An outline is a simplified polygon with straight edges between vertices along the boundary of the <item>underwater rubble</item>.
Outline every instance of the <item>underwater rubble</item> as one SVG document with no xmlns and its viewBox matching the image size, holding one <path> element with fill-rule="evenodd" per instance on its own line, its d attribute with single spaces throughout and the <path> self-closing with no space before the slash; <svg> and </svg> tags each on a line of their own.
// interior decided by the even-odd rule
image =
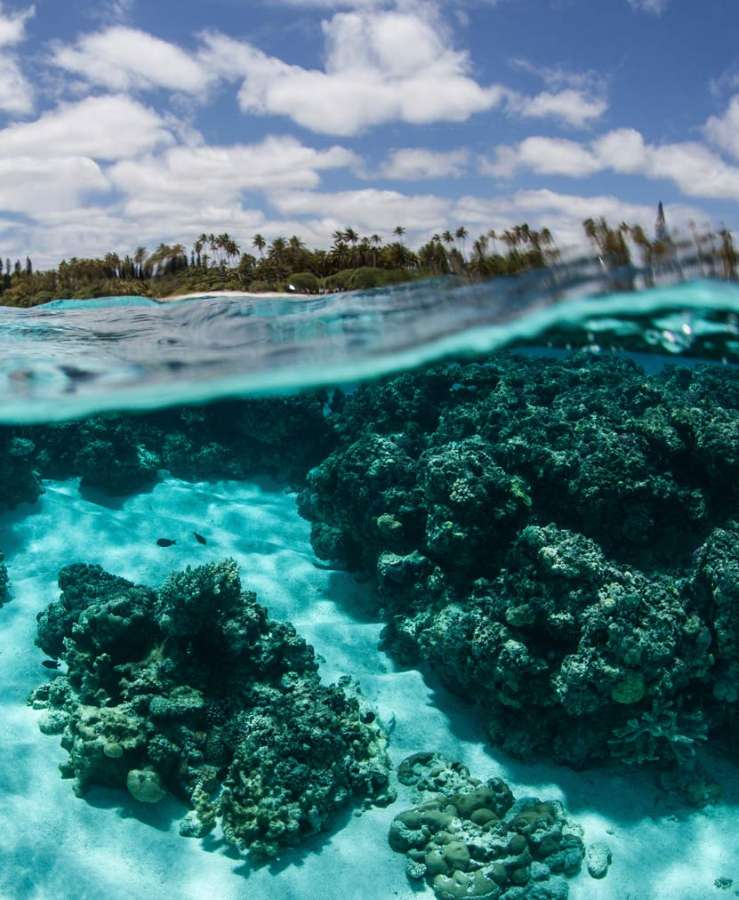
<svg viewBox="0 0 739 900">
<path fill-rule="evenodd" d="M 115 577 L 97 566 L 71 565 L 59 574 L 60 597 L 38 616 L 38 644 L 49 657 L 62 660 L 65 669 L 32 693 L 31 705 L 47 711 L 40 728 L 47 734 L 60 734 L 69 759 L 60 767 L 81 797 L 93 786 L 126 789 L 138 802 L 158 803 L 170 792 L 192 807 L 179 827 L 184 836 L 204 837 L 218 825 L 229 844 L 256 861 L 270 859 L 326 829 L 337 811 L 351 805 L 392 803 L 386 733 L 349 678 L 332 687 L 321 684 L 313 649 L 289 625 L 272 622 L 252 592 L 243 591 L 235 562 L 228 560 L 172 574 L 157 591 Z"/>
</svg>

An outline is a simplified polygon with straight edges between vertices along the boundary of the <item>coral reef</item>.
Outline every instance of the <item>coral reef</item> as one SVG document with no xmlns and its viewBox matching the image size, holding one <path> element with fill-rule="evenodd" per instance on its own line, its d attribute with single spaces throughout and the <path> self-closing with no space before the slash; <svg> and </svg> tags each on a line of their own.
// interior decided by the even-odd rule
<svg viewBox="0 0 739 900">
<path fill-rule="evenodd" d="M 0 607 L 9 599 L 9 579 L 7 569 L 4 563 L 4 556 L 0 551 Z"/>
<path fill-rule="evenodd" d="M 274 475 L 289 482 L 300 483 L 307 471 L 328 453 L 332 445 L 332 432 L 324 412 L 326 397 L 321 391 L 290 397 L 219 402 L 210 406 L 159 411 L 141 416 L 125 415 L 96 416 L 79 422 L 0 431 L 0 443 L 3 435 L 31 446 L 29 454 L 34 464 L 45 477 L 80 477 L 83 487 L 100 488 L 113 495 L 126 495 L 142 490 L 158 480 L 160 470 L 167 470 L 177 477 L 193 480 L 217 477 L 242 479 L 256 475 Z"/>
<path fill-rule="evenodd" d="M 450 688 L 479 705 L 494 743 L 519 756 L 541 753 L 576 766 L 609 760 L 694 767 L 695 747 L 710 735 L 737 734 L 739 654 L 739 374 L 722 368 L 670 369 L 650 377 L 628 360 L 579 355 L 557 360 L 499 356 L 488 362 L 436 366 L 363 386 L 335 406 L 336 449 L 309 474 L 299 509 L 311 522 L 316 554 L 375 577 L 378 612 L 386 618 L 385 644 L 404 664 L 430 665 Z"/>
<path fill-rule="evenodd" d="M 411 880 L 426 880 L 439 900 L 460 900 L 465 897 L 492 900 L 566 900 L 570 891 L 565 879 L 579 874 L 585 855 L 581 828 L 568 820 L 561 803 L 530 797 L 515 799 L 507 784 L 497 777 L 483 782 L 471 776 L 465 767 L 434 753 L 419 753 L 404 761 L 399 768 L 398 777 L 401 782 L 414 788 L 419 801 L 412 809 L 400 813 L 393 821 L 389 835 L 390 847 L 407 856 L 406 872 Z M 607 865 L 599 865 L 597 877 L 604 877 Z"/>
<path fill-rule="evenodd" d="M 34 456 L 36 448 L 32 440 L 18 435 L 8 428 L 0 428 L 0 511 L 14 508 L 22 503 L 34 503 L 43 491 L 40 480 L 35 470 Z"/>
<path fill-rule="evenodd" d="M 257 859 L 268 858 L 326 828 L 335 811 L 352 802 L 391 802 L 385 732 L 350 682 L 334 686 L 321 685 L 313 652 L 289 624 L 272 623 L 252 593 L 243 591 L 234 561 L 173 573 L 157 591 L 130 583 L 95 566 L 73 565 L 59 573 L 60 598 L 39 615 L 37 643 L 49 656 L 63 660 L 67 670 L 33 692 L 32 706 L 48 711 L 40 726 L 45 733 L 60 733 L 69 757 L 61 769 L 80 796 L 93 785 L 123 788 L 141 803 L 157 803 L 170 791 L 192 807 L 180 828 L 182 835 L 203 836 L 219 823 L 228 842 Z"/>
</svg>

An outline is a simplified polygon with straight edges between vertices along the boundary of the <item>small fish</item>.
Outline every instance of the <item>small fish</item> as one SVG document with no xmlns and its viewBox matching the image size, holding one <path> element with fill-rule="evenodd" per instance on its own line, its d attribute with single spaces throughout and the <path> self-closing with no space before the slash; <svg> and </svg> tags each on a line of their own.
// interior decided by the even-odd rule
<svg viewBox="0 0 739 900">
<path fill-rule="evenodd" d="M 164 548 L 168 548 L 174 546 L 177 542 L 174 540 L 166 539 L 162 538 L 157 541 L 157 546 Z"/>
<path fill-rule="evenodd" d="M 60 665 L 59 661 L 55 660 L 47 660 L 42 660 L 42 666 L 48 669 L 54 670 L 59 669 Z"/>
<path fill-rule="evenodd" d="M 193 532 L 193 535 L 198 543 L 202 545 L 207 545 L 207 539 L 203 536 L 197 532 Z"/>
</svg>

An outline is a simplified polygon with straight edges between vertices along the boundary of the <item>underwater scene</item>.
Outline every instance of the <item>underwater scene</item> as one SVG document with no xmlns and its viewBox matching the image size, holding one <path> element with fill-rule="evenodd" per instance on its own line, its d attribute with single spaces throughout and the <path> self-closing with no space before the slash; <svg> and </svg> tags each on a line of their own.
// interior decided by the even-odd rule
<svg viewBox="0 0 739 900">
<path fill-rule="evenodd" d="M 255 898 L 259 900 L 460 900 L 705 900 L 739 893 L 739 286 L 709 278 L 671 278 L 624 292 L 592 260 L 575 267 L 474 284 L 443 280 L 319 297 L 202 297 L 165 304 L 144 297 L 52 302 L 33 309 L 0 308 L 0 897 L 40 900 Z"/>
</svg>

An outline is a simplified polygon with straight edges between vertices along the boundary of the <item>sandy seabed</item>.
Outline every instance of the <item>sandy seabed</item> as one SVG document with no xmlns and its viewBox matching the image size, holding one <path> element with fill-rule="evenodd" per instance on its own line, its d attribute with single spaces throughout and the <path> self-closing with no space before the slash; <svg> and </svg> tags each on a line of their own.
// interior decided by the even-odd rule
<svg viewBox="0 0 739 900">
<path fill-rule="evenodd" d="M 290 619 L 321 656 L 324 680 L 352 674 L 392 728 L 391 754 L 396 764 L 411 753 L 432 748 L 465 763 L 478 777 L 503 776 L 517 793 L 560 799 L 586 830 L 586 843 L 606 840 L 614 855 L 608 878 L 596 882 L 585 872 L 571 882 L 571 900 L 706 900 L 734 896 L 739 884 L 739 793 L 735 768 L 717 761 L 714 773 L 726 788 L 726 803 L 698 813 L 670 805 L 649 776 L 598 771 L 579 773 L 553 766 L 517 764 L 486 746 L 470 710 L 415 671 L 399 671 L 377 647 L 381 624 L 364 614 L 366 591 L 348 575 L 320 566 L 310 549 L 308 524 L 298 516 L 293 495 L 264 485 L 226 482 L 191 484 L 169 479 L 148 492 L 120 502 L 80 493 L 77 481 L 52 482 L 38 504 L 0 517 L 0 545 L 6 553 L 14 599 L 0 610 L 0 892 L 2 900 L 225 900 L 403 900 L 432 897 L 431 891 L 412 887 L 404 875 L 404 858 L 390 851 L 385 838 L 391 819 L 409 803 L 403 790 L 394 806 L 341 817 L 332 832 L 283 857 L 275 866 L 253 870 L 215 835 L 201 842 L 180 838 L 176 827 L 185 810 L 175 799 L 146 809 L 120 791 L 96 789 L 80 801 L 56 768 L 65 757 L 57 738 L 41 735 L 37 725 L 40 714 L 25 706 L 29 691 L 51 675 L 41 667 L 42 653 L 34 645 L 35 615 L 57 596 L 56 578 L 59 568 L 73 562 L 99 563 L 114 574 L 156 586 L 172 570 L 232 556 L 240 563 L 243 585 L 254 590 L 275 619 Z M 729 891 L 713 886 L 719 877 L 736 879 Z M 155 546 L 161 536 L 178 541 L 169 550 Z M 205 548 L 193 540 L 193 530 L 208 536 Z"/>
</svg>

